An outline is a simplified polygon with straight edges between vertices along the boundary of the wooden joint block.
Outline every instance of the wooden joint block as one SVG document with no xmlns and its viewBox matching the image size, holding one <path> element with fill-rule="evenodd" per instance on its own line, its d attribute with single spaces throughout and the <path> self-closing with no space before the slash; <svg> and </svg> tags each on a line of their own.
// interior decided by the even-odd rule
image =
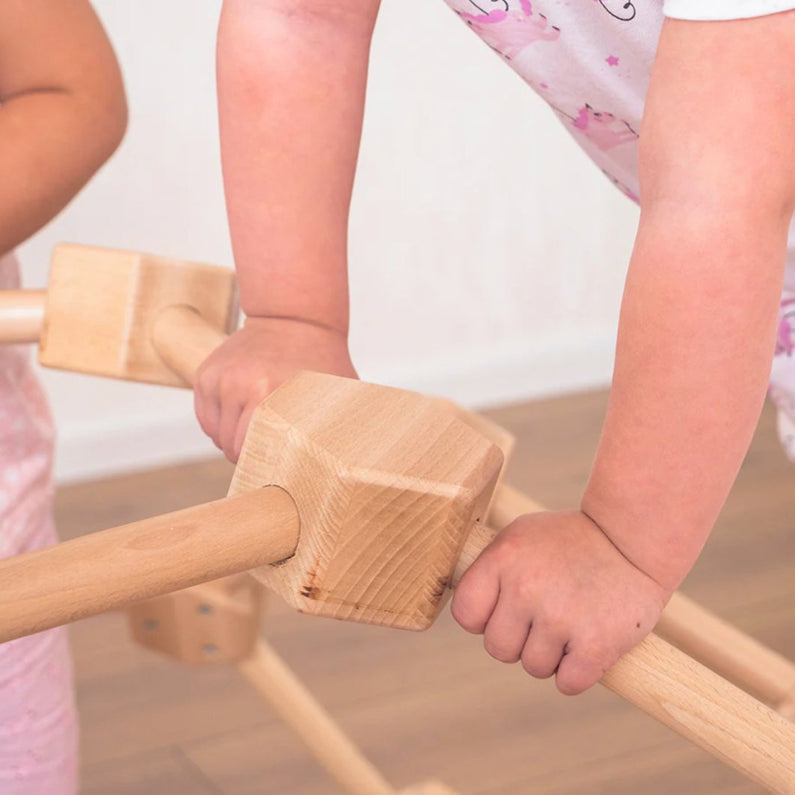
<svg viewBox="0 0 795 795">
<path fill-rule="evenodd" d="M 132 636 L 139 644 L 191 665 L 201 665 L 219 662 L 236 662 L 247 658 L 253 651 L 258 640 L 262 613 L 262 588 L 252 578 L 244 574 L 221 579 L 137 603 L 128 608 L 127 615 Z"/>
<path fill-rule="evenodd" d="M 515 437 L 509 431 L 490 419 L 480 414 L 464 410 L 451 400 L 444 398 L 438 398 L 440 404 L 456 415 L 460 419 L 499 447 L 503 455 L 503 463 L 497 486 L 494 491 L 489 505 L 486 510 L 486 522 L 490 523 L 490 516 L 499 491 L 499 485 L 502 481 L 509 461 L 515 446 Z"/>
<path fill-rule="evenodd" d="M 54 248 L 38 358 L 42 365 L 110 377 L 184 387 L 184 382 L 164 363 L 152 344 L 152 328 L 159 313 L 168 306 L 183 305 L 191 307 L 219 332 L 230 333 L 238 323 L 238 300 L 234 272 L 226 268 L 104 248 L 62 244 Z"/>
<path fill-rule="evenodd" d="M 300 520 L 299 541 L 293 556 L 281 563 L 251 572 L 301 612 L 410 629 L 425 629 L 433 622 L 444 602 L 456 560 L 472 527 L 483 518 L 503 461 L 501 450 L 436 400 L 415 393 L 314 373 L 302 373 L 277 389 L 254 413 L 230 490 L 231 495 L 273 484 L 286 490 L 295 502 Z"/>
</svg>

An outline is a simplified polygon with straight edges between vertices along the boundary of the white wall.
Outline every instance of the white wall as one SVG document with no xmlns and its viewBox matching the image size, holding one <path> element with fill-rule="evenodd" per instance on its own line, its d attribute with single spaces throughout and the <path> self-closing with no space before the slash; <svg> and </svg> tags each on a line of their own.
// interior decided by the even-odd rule
<svg viewBox="0 0 795 795">
<path fill-rule="evenodd" d="M 470 406 L 483 406 L 606 383 L 610 374 L 616 314 L 637 212 L 583 156 L 532 92 L 460 23 L 439 0 L 384 0 L 373 56 L 365 133 L 351 224 L 352 351 L 363 378 L 449 395 Z M 136 249 L 201 261 L 232 264 L 223 208 L 214 104 L 214 31 L 221 0 L 97 0 L 96 6 L 114 42 L 125 73 L 132 115 L 128 135 L 118 154 L 60 217 L 20 250 L 27 286 L 44 286 L 50 247 L 61 240 Z M 214 449 L 194 427 L 189 393 L 47 371 L 43 374 L 60 428 L 59 479 L 63 481 L 208 455 Z"/>
</svg>

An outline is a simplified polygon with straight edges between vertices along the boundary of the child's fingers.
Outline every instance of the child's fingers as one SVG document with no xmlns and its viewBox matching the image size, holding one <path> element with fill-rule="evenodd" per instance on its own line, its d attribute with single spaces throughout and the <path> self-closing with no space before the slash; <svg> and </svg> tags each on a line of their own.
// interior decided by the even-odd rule
<svg viewBox="0 0 795 795">
<path fill-rule="evenodd" d="M 499 578 L 482 557 L 469 568 L 462 578 L 454 594 L 451 606 L 451 612 L 454 618 L 462 628 L 471 633 L 482 634 L 498 601 L 500 589 Z"/>
<path fill-rule="evenodd" d="M 514 599 L 508 599 L 503 591 L 498 599 L 497 604 L 488 620 L 484 633 L 484 647 L 490 655 L 501 662 L 510 663 L 517 662 L 527 641 L 532 621 L 529 609 L 520 602 Z"/>
<path fill-rule="evenodd" d="M 558 667 L 556 677 L 556 686 L 563 695 L 576 695 L 586 690 L 598 682 L 606 671 L 615 660 L 605 663 L 581 650 L 571 650 L 563 656 Z"/>
<path fill-rule="evenodd" d="M 525 671 L 533 677 L 543 679 L 548 678 L 556 672 L 565 654 L 566 644 L 566 639 L 538 622 L 536 622 L 531 629 L 524 647 L 521 652 L 521 664 Z"/>
</svg>

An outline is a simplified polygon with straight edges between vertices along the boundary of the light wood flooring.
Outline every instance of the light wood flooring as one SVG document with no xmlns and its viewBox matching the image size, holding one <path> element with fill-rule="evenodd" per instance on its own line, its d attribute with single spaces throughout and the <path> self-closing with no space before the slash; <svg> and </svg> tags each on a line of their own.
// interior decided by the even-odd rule
<svg viewBox="0 0 795 795">
<path fill-rule="evenodd" d="M 530 680 L 519 667 L 496 664 L 480 649 L 480 639 L 460 631 L 446 613 L 432 629 L 419 635 L 295 615 L 274 598 L 270 602 L 265 628 L 268 639 L 362 749 L 397 788 L 434 776 L 464 795 L 562 795 L 566 793 L 747 795 L 761 790 L 599 686 L 574 699 L 558 695 L 552 683 Z M 72 629 L 82 733 L 82 793 L 88 795 L 317 795 L 341 792 L 231 665 L 189 669 L 135 646 L 128 638 L 122 614 L 108 614 L 79 622 Z M 739 480 L 709 544 L 682 591 L 787 656 L 795 658 L 795 473 L 777 446 L 772 410 L 768 406 Z M 530 403 L 491 412 L 491 416 L 518 435 L 519 442 L 507 479 L 549 507 L 573 507 L 586 478 L 607 396 L 601 392 Z M 67 538 L 224 495 L 232 469 L 223 460 L 212 461 L 64 488 L 56 501 L 61 536 Z"/>
</svg>

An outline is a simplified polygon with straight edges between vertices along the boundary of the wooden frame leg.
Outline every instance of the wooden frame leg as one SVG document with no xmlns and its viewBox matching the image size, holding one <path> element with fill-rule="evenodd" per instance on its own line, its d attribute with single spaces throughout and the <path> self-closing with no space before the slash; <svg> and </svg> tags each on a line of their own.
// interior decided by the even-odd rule
<svg viewBox="0 0 795 795">
<path fill-rule="evenodd" d="M 243 676 L 266 700 L 283 721 L 292 728 L 333 779 L 352 795 L 396 795 L 396 791 L 341 730 L 328 713 L 315 699 L 293 672 L 263 638 L 256 643 L 253 654 L 237 666 Z"/>
<path fill-rule="evenodd" d="M 241 674 L 271 706 L 276 713 L 297 735 L 331 777 L 350 795 L 398 795 L 398 793 L 361 752 L 270 645 L 260 635 L 264 591 L 259 583 L 247 575 L 237 575 L 136 604 L 126 610 L 132 638 L 138 643 L 188 665 L 213 664 L 219 662 L 234 662 Z M 428 781 L 411 787 L 400 795 L 456 795 L 453 791 L 437 781 Z M 205 651 L 212 647 L 212 655 Z"/>
<path fill-rule="evenodd" d="M 260 637 L 251 656 L 238 664 L 238 668 L 245 679 L 262 695 L 285 723 L 290 726 L 329 774 L 350 795 L 457 795 L 453 790 L 436 780 L 427 781 L 399 792 L 390 785 L 378 770 L 362 753 L 268 643 Z"/>
</svg>

